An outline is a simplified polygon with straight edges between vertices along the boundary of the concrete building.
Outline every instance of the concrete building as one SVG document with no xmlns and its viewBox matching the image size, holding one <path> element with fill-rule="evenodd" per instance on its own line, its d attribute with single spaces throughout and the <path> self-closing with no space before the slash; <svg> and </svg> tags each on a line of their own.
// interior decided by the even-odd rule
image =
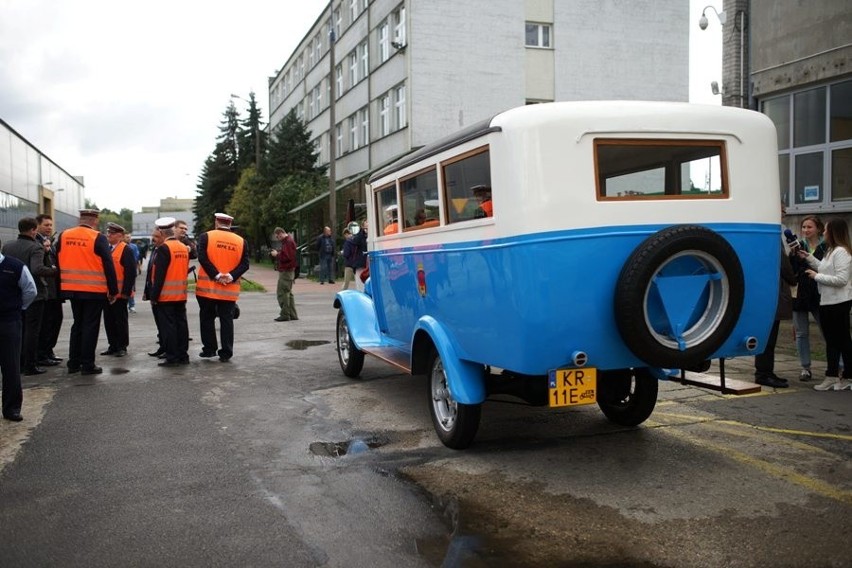
<svg viewBox="0 0 852 568">
<path fill-rule="evenodd" d="M 688 100 L 689 3 L 654 1 L 620 3 L 591 0 L 465 0 L 332 0 L 269 84 L 270 132 L 293 108 L 312 134 L 321 164 L 327 164 L 334 153 L 339 213 L 349 199 L 364 202 L 363 183 L 367 173 L 421 146 L 512 107 L 549 101 L 608 99 Z M 296 209 L 303 235 L 310 237 L 329 220 L 327 197 L 321 197 Z M 335 38 L 333 60 L 329 54 L 330 28 Z M 338 213 L 338 235 L 344 217 Z"/>
<path fill-rule="evenodd" d="M 57 231 L 77 225 L 79 209 L 83 207 L 85 202 L 83 177 L 73 176 L 43 153 L 2 119 L 0 119 L 0 239 L 5 242 L 18 236 L 17 224 L 20 218 L 44 213 L 52 215 Z"/>
<path fill-rule="evenodd" d="M 802 217 L 813 213 L 825 219 L 839 214 L 852 223 L 852 3 L 833 0 L 815 0 L 808 2 L 751 2 L 747 0 L 724 0 L 723 104 L 748 107 L 765 113 L 774 121 L 778 132 L 780 199 L 787 207 L 788 216 L 785 223 L 797 233 Z M 710 10 L 705 10 L 709 19 L 718 26 L 720 19 Z"/>
<path fill-rule="evenodd" d="M 133 223 L 132 234 L 135 236 L 149 236 L 155 227 L 155 220 L 161 217 L 171 217 L 186 221 L 188 228 L 188 235 L 195 235 L 194 224 L 195 221 L 193 212 L 195 200 L 190 198 L 185 198 L 169 197 L 161 200 L 159 205 L 142 207 L 142 211 L 133 214 Z"/>
</svg>

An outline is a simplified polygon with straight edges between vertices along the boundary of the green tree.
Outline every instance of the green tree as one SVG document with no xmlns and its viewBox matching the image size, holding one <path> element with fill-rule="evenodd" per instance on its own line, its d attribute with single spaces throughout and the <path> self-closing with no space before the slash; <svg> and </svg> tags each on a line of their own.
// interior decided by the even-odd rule
<svg viewBox="0 0 852 568">
<path fill-rule="evenodd" d="M 283 224 L 291 224 L 292 220 L 288 218 L 288 213 L 300 204 L 316 197 L 326 191 L 328 187 L 328 178 L 316 172 L 295 172 L 282 178 L 270 188 L 267 197 L 262 206 L 262 226 L 271 228 Z"/>
<path fill-rule="evenodd" d="M 220 125 L 220 131 L 214 151 L 206 160 L 199 180 L 197 196 L 194 209 L 196 233 L 211 229 L 213 224 L 212 218 L 214 213 L 218 211 L 224 211 L 239 180 L 238 151 L 238 142 L 239 124 L 237 112 L 232 100 L 223 115 L 223 119 Z"/>
<path fill-rule="evenodd" d="M 240 179 L 226 208 L 226 212 L 235 218 L 235 223 L 242 228 L 242 232 L 254 251 L 259 251 L 262 245 L 268 244 L 266 234 L 270 231 L 263 223 L 264 216 L 262 211 L 267 192 L 253 165 L 243 170 Z"/>
<path fill-rule="evenodd" d="M 289 175 L 296 173 L 313 173 L 323 175 L 327 167 L 316 165 L 318 154 L 310 140 L 311 134 L 306 128 L 305 124 L 296 117 L 295 109 L 292 109 L 275 129 L 268 143 L 266 159 L 261 172 L 270 186 Z"/>
<path fill-rule="evenodd" d="M 240 128 L 237 135 L 238 163 L 240 169 L 242 170 L 250 166 L 256 166 L 258 160 L 262 163 L 266 150 L 267 141 L 261 120 L 261 111 L 257 104 L 255 93 L 250 92 L 248 101 L 249 105 L 247 109 L 248 117 L 239 121 Z"/>
</svg>

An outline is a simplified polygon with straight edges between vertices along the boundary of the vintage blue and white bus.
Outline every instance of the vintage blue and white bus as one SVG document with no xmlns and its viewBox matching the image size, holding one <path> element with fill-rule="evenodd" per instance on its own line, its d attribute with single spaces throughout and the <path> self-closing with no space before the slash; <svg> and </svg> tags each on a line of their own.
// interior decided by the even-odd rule
<svg viewBox="0 0 852 568">
<path fill-rule="evenodd" d="M 659 382 L 677 370 L 700 367 L 710 360 L 760 353 L 774 321 L 779 281 L 780 210 L 776 132 L 768 117 L 750 110 L 680 103 L 594 101 L 539 104 L 509 110 L 420 149 L 372 175 L 368 185 L 369 277 L 365 290 L 337 293 L 337 351 L 344 375 L 359 377 L 367 353 L 414 374 L 427 376 L 427 399 L 437 435 L 448 448 L 467 448 L 477 432 L 483 401 L 496 394 L 517 396 L 531 404 L 558 407 L 597 403 L 607 419 L 623 425 L 637 426 L 652 414 Z"/>
</svg>

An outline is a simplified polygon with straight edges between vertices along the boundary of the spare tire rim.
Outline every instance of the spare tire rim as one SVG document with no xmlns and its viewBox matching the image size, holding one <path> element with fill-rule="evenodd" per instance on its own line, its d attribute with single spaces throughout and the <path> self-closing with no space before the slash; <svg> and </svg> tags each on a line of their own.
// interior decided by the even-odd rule
<svg viewBox="0 0 852 568">
<path fill-rule="evenodd" d="M 718 329 L 724 317 L 730 298 L 730 285 L 726 273 L 719 260 L 711 254 L 698 250 L 686 250 L 673 255 L 660 265 L 649 280 L 644 296 L 643 308 L 647 329 L 658 343 L 673 350 L 682 351 L 701 345 Z"/>
</svg>

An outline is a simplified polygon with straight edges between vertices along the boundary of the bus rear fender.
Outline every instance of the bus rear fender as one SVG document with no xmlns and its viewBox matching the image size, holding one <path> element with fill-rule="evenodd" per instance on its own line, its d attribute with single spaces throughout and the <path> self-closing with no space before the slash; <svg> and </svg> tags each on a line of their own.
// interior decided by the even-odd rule
<svg viewBox="0 0 852 568">
<path fill-rule="evenodd" d="M 422 316 L 415 327 L 412 342 L 412 352 L 411 356 L 412 374 L 426 375 L 429 371 L 427 367 L 432 346 L 436 350 L 442 361 L 447 377 L 447 383 L 451 394 L 456 402 L 467 405 L 480 404 L 486 400 L 485 367 L 481 364 L 460 359 L 456 353 L 455 344 L 443 326 L 431 316 Z"/>
</svg>

